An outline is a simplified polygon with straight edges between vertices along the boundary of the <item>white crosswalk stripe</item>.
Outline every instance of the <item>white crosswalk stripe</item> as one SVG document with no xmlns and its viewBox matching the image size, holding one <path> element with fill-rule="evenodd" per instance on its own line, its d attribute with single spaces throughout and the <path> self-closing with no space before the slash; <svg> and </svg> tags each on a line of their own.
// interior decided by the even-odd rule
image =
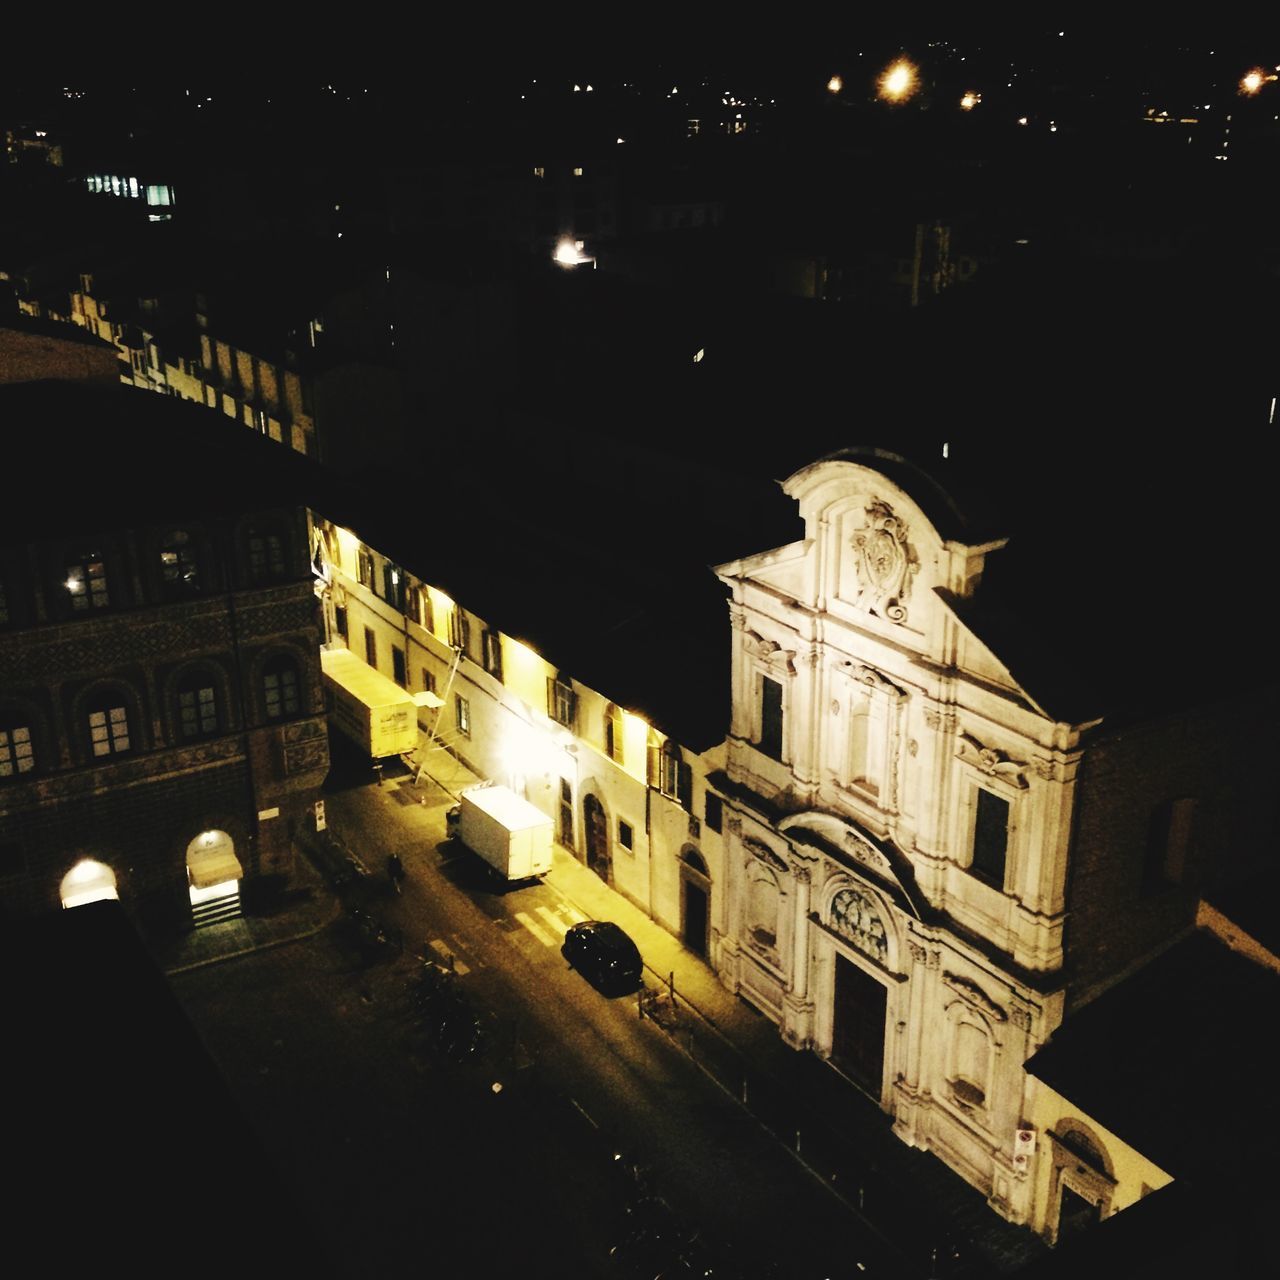
<svg viewBox="0 0 1280 1280">
<path fill-rule="evenodd" d="M 569 924 L 575 924 L 589 918 L 568 903 L 560 902 L 555 909 L 562 914 L 568 920 Z"/>
<path fill-rule="evenodd" d="M 549 933 L 526 912 L 518 912 L 514 914 L 516 920 L 544 945 L 550 947 L 555 945 L 556 941 L 555 937 Z"/>
<path fill-rule="evenodd" d="M 452 957 L 452 970 L 461 977 L 470 972 L 469 966 L 457 957 L 442 939 L 430 940 L 428 945 L 440 958 L 447 965 Z"/>
<path fill-rule="evenodd" d="M 543 906 L 537 906 L 535 912 L 558 934 L 563 937 L 567 931 L 568 925 L 561 917 L 551 910 Z"/>
</svg>

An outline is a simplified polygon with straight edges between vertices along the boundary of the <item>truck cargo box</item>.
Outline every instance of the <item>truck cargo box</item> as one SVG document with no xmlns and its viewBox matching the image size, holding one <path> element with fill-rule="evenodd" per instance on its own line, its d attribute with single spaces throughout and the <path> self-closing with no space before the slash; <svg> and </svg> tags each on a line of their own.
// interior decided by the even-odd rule
<svg viewBox="0 0 1280 1280">
<path fill-rule="evenodd" d="M 546 874 L 552 867 L 552 821 L 549 816 L 505 786 L 485 785 L 464 791 L 460 798 L 457 834 L 461 842 L 481 857 L 504 880 L 519 880 Z"/>
<path fill-rule="evenodd" d="M 321 664 L 325 685 L 331 697 L 333 724 L 374 760 L 415 750 L 418 743 L 417 710 L 411 694 L 345 649 L 321 649 Z"/>
</svg>

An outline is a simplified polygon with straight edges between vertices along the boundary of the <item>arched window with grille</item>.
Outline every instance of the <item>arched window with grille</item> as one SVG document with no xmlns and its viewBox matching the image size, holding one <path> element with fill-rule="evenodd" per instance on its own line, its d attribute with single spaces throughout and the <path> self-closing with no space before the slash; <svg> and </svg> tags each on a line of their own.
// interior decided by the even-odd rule
<svg viewBox="0 0 1280 1280">
<path fill-rule="evenodd" d="M 178 731 L 181 739 L 186 741 L 213 736 L 221 730 L 221 714 L 216 686 L 212 674 L 203 670 L 188 674 L 178 686 Z"/>
<path fill-rule="evenodd" d="M 268 662 L 263 669 L 263 694 L 266 717 L 271 721 L 297 715 L 301 709 L 300 677 L 297 662 L 290 655 L 279 655 Z"/>
<path fill-rule="evenodd" d="M 93 757 L 100 759 L 131 752 L 136 747 L 132 737 L 129 710 L 125 696 L 115 689 L 98 695 L 86 708 L 87 723 L 90 747 Z"/>
<path fill-rule="evenodd" d="M 17 707 L 0 707 L 0 784 L 7 780 L 17 778 L 34 772 L 36 768 L 36 758 L 31 717 Z"/>
</svg>

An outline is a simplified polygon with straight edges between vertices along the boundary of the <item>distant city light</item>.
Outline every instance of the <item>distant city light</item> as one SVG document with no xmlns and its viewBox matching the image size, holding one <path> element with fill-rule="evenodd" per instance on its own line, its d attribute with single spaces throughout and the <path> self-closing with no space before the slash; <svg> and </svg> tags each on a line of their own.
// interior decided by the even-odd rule
<svg viewBox="0 0 1280 1280">
<path fill-rule="evenodd" d="M 1018 118 L 1017 122 L 1020 126 L 1024 126 L 1028 125 L 1029 121 L 1028 117 L 1024 116 Z"/>
<path fill-rule="evenodd" d="M 827 83 L 827 87 L 828 91 L 834 94 L 840 93 L 843 88 L 843 79 L 838 75 L 833 75 Z"/>
<path fill-rule="evenodd" d="M 969 111 L 981 103 L 981 94 L 970 91 L 964 94 L 960 100 L 960 105 L 963 110 Z"/>
<path fill-rule="evenodd" d="M 906 59 L 900 59 L 884 71 L 879 81 L 878 94 L 883 99 L 894 102 L 904 101 L 912 95 L 918 86 L 918 75 L 916 67 Z"/>
<path fill-rule="evenodd" d="M 1261 68 L 1254 68 L 1244 75 L 1240 82 L 1240 93 L 1251 96 L 1257 94 L 1265 83 L 1274 81 L 1278 78 L 1276 73 L 1268 73 Z"/>
</svg>

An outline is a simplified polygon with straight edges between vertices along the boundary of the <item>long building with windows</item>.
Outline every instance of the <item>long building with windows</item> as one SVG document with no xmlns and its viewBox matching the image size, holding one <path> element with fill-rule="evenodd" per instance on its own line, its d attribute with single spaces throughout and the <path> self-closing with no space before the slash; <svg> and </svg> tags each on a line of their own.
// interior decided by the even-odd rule
<svg viewBox="0 0 1280 1280">
<path fill-rule="evenodd" d="M 312 514 L 328 645 L 348 648 L 420 701 L 419 761 L 448 750 L 482 777 L 508 784 L 554 819 L 559 843 L 706 959 L 723 983 L 773 1020 L 788 1045 L 818 1055 L 889 1114 L 902 1141 L 933 1152 L 983 1193 L 995 1211 L 1054 1240 L 1137 1201 L 1174 1177 L 1109 1105 L 1103 1121 L 1025 1068 L 1079 1012 L 1195 929 L 1204 888 L 1260 856 L 1270 832 L 1266 780 L 1277 762 L 1262 746 L 1277 694 L 1194 687 L 1149 697 L 1169 675 L 1133 635 L 1086 655 L 1078 638 L 1033 633 L 1031 597 L 1053 587 L 998 565 L 1008 539 L 959 504 L 919 466 L 877 450 L 848 450 L 803 468 L 781 486 L 802 518 L 801 538 L 717 567 L 724 594 L 704 590 L 712 573 L 664 565 L 580 600 L 613 548 L 548 550 L 527 528 L 520 542 L 494 512 L 487 532 L 446 542 L 373 517 Z M 466 529 L 465 517 L 437 509 L 437 528 Z M 1093 682 L 1099 652 L 1113 679 L 1107 690 Z M 716 682 L 730 685 L 730 706 L 716 706 Z M 1139 689 L 1131 662 L 1135 651 L 1149 678 Z"/>
<path fill-rule="evenodd" d="M 244 895 L 286 885 L 293 869 L 293 828 L 310 812 L 329 764 L 306 514 L 310 463 L 248 434 L 228 432 L 224 421 L 202 409 L 120 387 L 34 381 L 0 388 L 5 452 L 15 459 L 0 546 L 0 911 L 19 916 L 102 897 L 117 897 L 144 928 L 220 919 L 240 911 Z"/>
</svg>

